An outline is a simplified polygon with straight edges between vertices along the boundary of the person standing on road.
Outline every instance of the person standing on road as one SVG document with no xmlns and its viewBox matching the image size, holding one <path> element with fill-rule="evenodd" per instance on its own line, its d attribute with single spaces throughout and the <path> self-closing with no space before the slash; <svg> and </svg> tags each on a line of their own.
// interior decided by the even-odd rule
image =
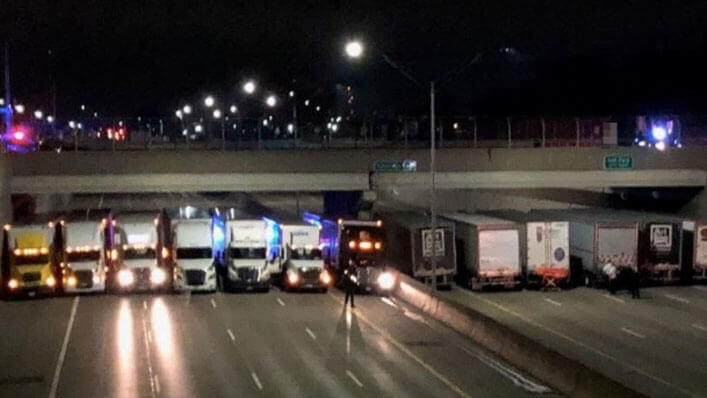
<svg viewBox="0 0 707 398">
<path fill-rule="evenodd" d="M 627 284 L 630 291 L 633 299 L 639 299 L 640 297 L 639 284 L 640 286 L 640 275 L 634 267 L 628 266 L 628 273 Z"/>
<path fill-rule="evenodd" d="M 354 258 L 349 260 L 348 265 L 344 271 L 344 282 L 343 280 L 345 291 L 345 301 L 344 306 L 346 306 L 350 298 L 351 308 L 355 308 L 354 300 L 354 296 L 355 290 L 357 286 L 357 271 Z"/>
<path fill-rule="evenodd" d="M 617 269 L 609 259 L 606 264 L 603 266 L 602 271 L 606 276 L 608 280 L 608 289 L 611 294 L 615 294 L 617 290 Z"/>
</svg>

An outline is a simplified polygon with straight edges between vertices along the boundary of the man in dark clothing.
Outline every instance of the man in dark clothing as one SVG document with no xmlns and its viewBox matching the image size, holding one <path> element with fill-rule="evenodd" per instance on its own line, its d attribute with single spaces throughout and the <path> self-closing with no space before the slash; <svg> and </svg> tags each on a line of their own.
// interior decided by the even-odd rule
<svg viewBox="0 0 707 398">
<path fill-rule="evenodd" d="M 355 308 L 354 300 L 354 296 L 355 290 L 357 286 L 357 271 L 354 260 L 349 260 L 349 264 L 344 271 L 344 280 L 343 282 L 345 290 L 345 301 L 344 305 L 346 306 L 350 298 L 351 308 Z"/>
<path fill-rule="evenodd" d="M 631 292 L 632 298 L 636 299 L 640 299 L 640 293 L 639 289 L 640 281 L 640 275 L 634 268 L 629 266 L 627 269 L 627 276 L 626 280 L 628 287 L 629 291 Z"/>
</svg>

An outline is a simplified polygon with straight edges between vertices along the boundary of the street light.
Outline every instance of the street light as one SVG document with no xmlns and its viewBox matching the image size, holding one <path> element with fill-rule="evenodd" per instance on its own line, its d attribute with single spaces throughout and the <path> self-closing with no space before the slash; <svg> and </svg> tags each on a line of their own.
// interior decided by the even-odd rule
<svg viewBox="0 0 707 398">
<path fill-rule="evenodd" d="M 46 121 L 49 123 L 53 123 L 54 119 L 54 117 L 50 115 L 46 117 Z"/>
<path fill-rule="evenodd" d="M 204 105 L 209 108 L 211 107 L 215 104 L 215 100 L 213 96 L 209 95 L 204 100 Z"/>
<path fill-rule="evenodd" d="M 76 128 L 76 122 L 72 120 L 71 119 L 68 123 L 69 127 L 72 129 Z"/>
<path fill-rule="evenodd" d="M 230 113 L 234 114 L 237 113 L 238 109 L 236 105 L 231 105 L 229 111 L 230 109 Z"/>
<path fill-rule="evenodd" d="M 360 41 L 356 40 L 352 40 L 347 43 L 345 47 L 345 51 L 346 55 L 350 58 L 359 58 L 362 56 L 363 52 L 363 45 Z"/>
<path fill-rule="evenodd" d="M 15 111 L 19 114 L 23 114 L 25 112 L 25 108 L 24 105 L 20 104 L 16 104 L 18 105 L 15 105 Z"/>
<path fill-rule="evenodd" d="M 187 115 L 192 113 L 192 107 L 189 105 L 184 105 L 184 107 L 182 109 L 183 113 Z"/>
<path fill-rule="evenodd" d="M 244 83 L 243 88 L 244 92 L 249 95 L 253 94 L 256 90 L 256 84 L 253 80 L 249 80 Z"/>
<path fill-rule="evenodd" d="M 222 117 L 222 113 L 220 109 L 215 109 L 212 114 L 215 119 L 220 119 Z"/>
<path fill-rule="evenodd" d="M 180 119 L 182 119 L 183 115 L 183 114 L 182 110 L 177 110 L 175 113 L 176 117 Z"/>
<path fill-rule="evenodd" d="M 42 119 L 43 117 L 43 112 L 40 110 L 35 110 L 33 114 L 36 119 Z"/>
<path fill-rule="evenodd" d="M 277 99 L 274 95 L 270 95 L 266 98 L 265 102 L 267 106 L 271 107 L 271 108 L 276 106 L 277 104 Z"/>
<path fill-rule="evenodd" d="M 203 126 L 200 124 L 196 124 L 194 128 L 195 132 L 197 133 L 201 133 L 203 130 Z"/>
<path fill-rule="evenodd" d="M 295 92 L 291 90 L 288 94 L 290 98 L 293 98 L 295 96 Z"/>
</svg>

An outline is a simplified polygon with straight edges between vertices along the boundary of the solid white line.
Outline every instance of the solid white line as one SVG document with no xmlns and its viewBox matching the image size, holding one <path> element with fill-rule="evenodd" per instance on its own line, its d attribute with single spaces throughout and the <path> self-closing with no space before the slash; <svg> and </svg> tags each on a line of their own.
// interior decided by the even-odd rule
<svg viewBox="0 0 707 398">
<path fill-rule="evenodd" d="M 702 331 L 707 332 L 707 326 L 702 325 L 698 324 L 692 324 L 692 328 L 693 327 Z"/>
<path fill-rule="evenodd" d="M 690 302 L 689 300 L 682 297 L 670 294 L 665 294 L 664 297 L 665 297 L 672 300 L 687 304 L 691 303 Z"/>
<path fill-rule="evenodd" d="M 215 303 L 214 299 L 211 299 L 210 302 L 213 308 L 216 308 L 217 306 L 216 301 Z"/>
<path fill-rule="evenodd" d="M 235 336 L 231 330 L 232 329 L 227 329 L 227 332 L 232 341 L 235 341 Z"/>
<path fill-rule="evenodd" d="M 160 393 L 160 386 L 159 379 L 157 374 L 155 374 L 154 377 L 155 392 L 158 394 Z"/>
<path fill-rule="evenodd" d="M 608 299 L 624 304 L 625 304 L 625 300 L 621 299 L 610 294 L 604 294 L 603 296 Z"/>
<path fill-rule="evenodd" d="M 556 306 L 560 306 L 563 304 L 559 302 L 548 298 L 543 297 L 543 300 Z"/>
<path fill-rule="evenodd" d="M 282 306 L 285 306 L 285 304 L 278 296 L 277 300 L 278 304 Z"/>
<path fill-rule="evenodd" d="M 251 376 L 252 378 L 259 390 L 263 390 L 263 387 L 256 373 L 252 371 Z"/>
<path fill-rule="evenodd" d="M 314 340 L 316 340 L 316 335 L 307 327 L 305 327 L 305 330 L 308 335 Z"/>
<path fill-rule="evenodd" d="M 363 386 L 363 385 L 359 379 L 349 370 L 346 370 L 346 372 L 347 376 L 353 380 L 355 384 L 357 384 L 361 389 Z"/>
<path fill-rule="evenodd" d="M 641 339 L 645 339 L 646 337 L 646 336 L 627 328 L 623 327 L 621 327 L 620 330 L 628 334 Z"/>
<path fill-rule="evenodd" d="M 49 394 L 49 398 L 53 398 L 56 397 L 59 380 L 67 349 L 76 314 L 79 301 L 79 296 L 76 296 L 73 302 L 67 327 L 62 344 L 55 369 Z"/>
<path fill-rule="evenodd" d="M 148 337 L 148 331 L 146 320 L 143 313 L 142 326 L 143 324 L 143 332 L 145 344 L 145 349 L 148 374 L 150 383 L 151 391 L 151 396 L 154 398 L 156 395 L 156 390 L 154 372 L 153 372 L 151 356 L 150 351 L 150 345 Z"/>
<path fill-rule="evenodd" d="M 392 300 L 387 297 L 381 297 L 381 301 L 382 301 L 388 305 L 393 307 L 396 308 L 399 306 L 392 301 Z"/>
<path fill-rule="evenodd" d="M 148 330 L 147 333 L 148 343 L 152 343 L 152 335 L 151 331 Z"/>
</svg>

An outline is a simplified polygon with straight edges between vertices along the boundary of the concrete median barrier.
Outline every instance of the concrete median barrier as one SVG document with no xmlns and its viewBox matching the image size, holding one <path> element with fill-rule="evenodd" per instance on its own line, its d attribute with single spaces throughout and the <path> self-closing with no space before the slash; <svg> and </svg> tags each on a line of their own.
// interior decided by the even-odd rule
<svg viewBox="0 0 707 398">
<path fill-rule="evenodd" d="M 590 368 L 575 360 L 567 357 L 548 347 L 473 309 L 432 294 L 427 286 L 405 275 L 400 275 L 394 293 L 397 297 L 421 310 L 432 317 L 471 339 L 516 367 L 544 382 L 556 390 L 571 397 L 643 397 L 643 395 Z"/>
</svg>

